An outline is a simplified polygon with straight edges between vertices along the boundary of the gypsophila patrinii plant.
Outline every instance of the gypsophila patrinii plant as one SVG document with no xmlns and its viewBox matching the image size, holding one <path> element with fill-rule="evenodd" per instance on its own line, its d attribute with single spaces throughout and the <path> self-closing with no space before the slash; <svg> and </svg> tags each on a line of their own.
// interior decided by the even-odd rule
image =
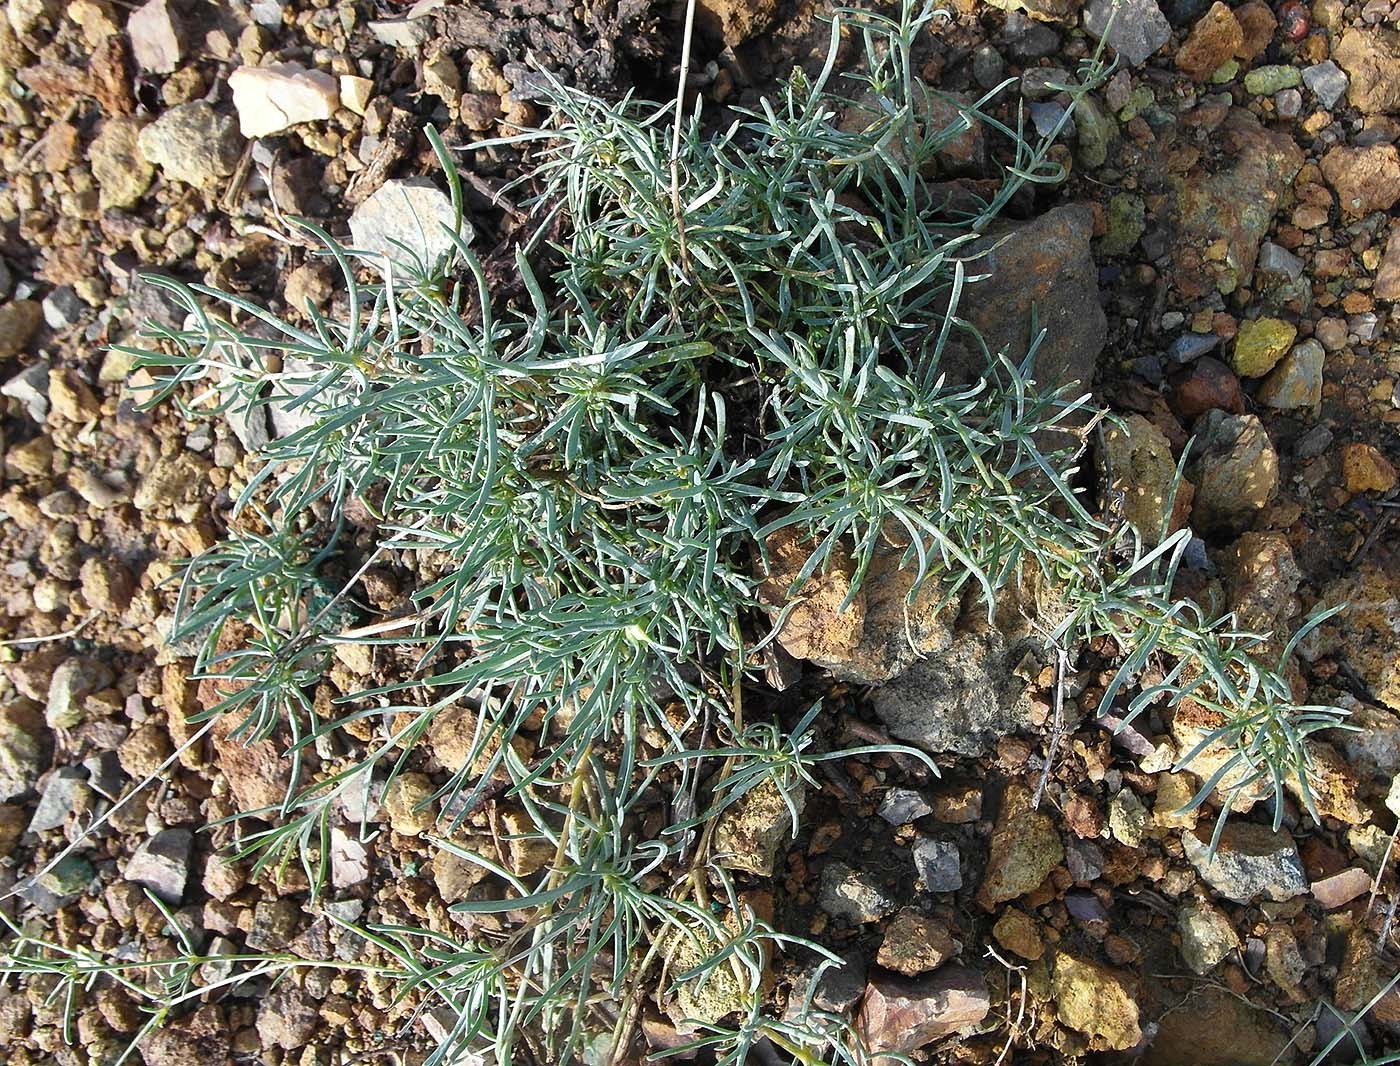
<svg viewBox="0 0 1400 1066">
<path fill-rule="evenodd" d="M 833 25 L 829 61 L 815 76 L 796 70 L 778 95 L 720 128 L 683 115 L 677 160 L 670 157 L 675 106 L 598 100 L 544 77 L 548 125 L 509 140 L 526 155 L 534 230 L 515 255 L 521 299 L 500 300 L 466 240 L 438 264 L 352 252 L 309 224 L 343 274 L 346 314 L 292 325 L 251 302 L 207 288 L 158 280 L 189 308 L 185 328 L 154 330 L 138 358 L 157 375 L 152 403 L 173 397 L 191 417 L 276 412 L 281 429 L 242 488 L 229 539 L 187 567 L 175 638 L 196 645 L 197 672 L 226 694 L 218 706 L 249 739 L 276 735 L 292 754 L 324 746 L 319 771 L 296 774 L 284 805 L 239 839 L 243 854 L 303 863 L 315 889 L 325 884 L 328 832 L 352 795 L 400 774 L 441 716 L 468 711 L 472 749 L 436 796 L 442 849 L 481 866 L 496 889 L 455 906 L 486 931 L 459 943 L 446 933 L 384 926 L 362 934 L 405 979 L 404 995 L 435 997 L 454 1017 L 436 1062 L 469 1045 L 492 1044 L 501 1063 L 525 1040 L 539 1062 L 600 1061 L 633 1042 L 643 1001 L 658 989 L 695 1009 L 697 1045 L 735 1064 L 759 1041 L 797 1063 L 865 1061 L 860 1041 L 842 1020 L 812 1008 L 770 1018 L 758 994 L 768 957 L 791 942 L 751 912 L 714 858 L 715 819 L 751 789 L 774 788 L 794 818 L 815 762 L 845 756 L 810 744 L 811 713 L 795 727 L 745 718 L 743 690 L 759 680 L 772 620 L 760 595 L 769 537 L 795 531 L 812 549 L 793 589 L 844 554 L 856 588 L 878 552 L 897 551 L 920 591 L 993 605 L 1000 589 L 1032 570 L 1058 590 L 1068 610 L 1047 640 L 1066 650 L 1091 637 L 1115 641 L 1126 661 L 1106 705 L 1151 662 L 1165 662 L 1164 680 L 1135 698 L 1131 711 L 1186 695 L 1223 715 L 1217 740 L 1251 779 L 1307 778 L 1307 733 L 1338 720 L 1335 710 L 1294 707 L 1278 666 L 1254 658 L 1259 643 L 1170 596 L 1183 535 L 1148 553 L 1134 535 L 1091 513 L 1074 487 L 1087 399 L 1035 387 L 1032 352 L 989 352 L 956 307 L 980 266 L 970 247 L 1023 185 L 1064 180 L 1051 152 L 1068 119 L 1036 141 L 983 112 L 995 91 L 934 124 L 931 89 L 913 75 L 915 40 L 937 23 L 933 8 L 908 5 L 898 17 L 843 11 Z M 934 186 L 938 151 L 975 122 L 1007 138 L 1015 159 L 987 200 L 948 211 Z M 415 567 L 423 577 L 408 615 L 347 622 L 348 588 L 326 585 L 321 564 L 342 553 L 356 577 L 379 559 Z M 318 714 L 305 692 L 340 643 L 411 651 L 415 666 Z M 519 811 L 499 844 L 528 865 L 461 843 L 484 805 L 499 800 Z M 987 372 L 971 383 L 948 380 L 942 358 L 952 345 L 985 353 Z M 376 523 L 378 543 L 351 553 L 343 516 L 352 503 Z M 1097 53 L 1068 88 L 1077 100 L 1107 69 Z M 842 34 L 863 46 L 853 72 L 835 71 Z M 460 216 L 463 198 L 446 150 L 434 136 Z M 642 833 L 645 814 L 669 812 L 660 832 Z"/>
</svg>

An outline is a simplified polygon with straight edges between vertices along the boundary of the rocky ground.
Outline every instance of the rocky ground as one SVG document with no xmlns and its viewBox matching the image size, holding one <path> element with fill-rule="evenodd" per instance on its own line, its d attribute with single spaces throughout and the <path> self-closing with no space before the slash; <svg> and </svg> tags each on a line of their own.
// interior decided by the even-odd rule
<svg viewBox="0 0 1400 1066">
<path fill-rule="evenodd" d="M 891 758 L 845 761 L 808 800 L 798 840 L 780 839 L 760 798 L 725 829 L 738 871 L 771 897 L 784 927 L 819 938 L 850 960 L 817 989 L 817 1002 L 853 1013 L 875 1047 L 913 1046 L 934 1061 L 1027 1063 L 1131 1052 L 1150 1064 L 1305 1062 L 1393 976 L 1395 873 L 1382 865 L 1396 819 L 1384 800 L 1400 765 L 1400 557 L 1396 462 L 1400 460 L 1400 226 L 1400 24 L 1390 3 L 1122 0 L 1108 37 L 1121 65 L 1079 111 L 1059 156 L 1069 181 L 1016 201 L 989 281 L 965 308 L 994 343 L 1024 344 L 1031 303 L 1048 329 L 1041 374 L 1087 385 L 1126 419 L 1095 450 L 1110 501 L 1144 530 L 1160 526 L 1177 460 L 1194 437 L 1172 520 L 1201 534 L 1186 579 L 1257 627 L 1287 632 L 1317 603 L 1353 605 L 1304 646 L 1297 687 L 1349 709 L 1360 728 L 1321 747 L 1323 825 L 1290 802 L 1278 834 L 1255 811 L 1233 819 L 1213 860 L 1201 843 L 1212 813 L 1178 814 L 1197 782 L 1167 769 L 1199 733 L 1188 715 L 1146 719 L 1115 735 L 1091 715 L 1107 677 L 1090 649 L 1073 674 L 1042 802 L 1034 804 L 1053 725 L 1050 667 L 1027 669 L 1014 631 L 928 618 L 924 659 L 912 665 L 882 639 L 893 597 L 871 586 L 862 633 L 831 633 L 817 596 L 784 639 L 791 653 L 819 664 L 804 679 L 842 713 L 823 722 L 834 738 L 858 743 L 889 734 L 943 754 L 939 781 Z M 385 835 L 367 848 L 341 835 L 331 897 L 312 906 L 295 868 L 276 876 L 219 857 L 230 831 L 193 831 L 280 794 L 269 751 L 221 739 L 192 749 L 37 885 L 24 881 L 183 742 L 206 694 L 185 682 L 190 662 L 167 643 L 177 561 L 213 544 L 252 468 L 246 453 L 277 425 L 189 426 L 173 408 L 138 410 L 120 344 L 145 320 L 179 326 L 176 310 L 135 271 L 150 268 L 294 309 L 335 304 L 335 282 L 286 218 L 303 215 L 363 244 L 394 225 L 375 213 L 376 192 L 436 170 L 423 125 L 460 146 L 536 118 L 530 72 L 543 66 L 599 93 L 670 92 L 680 12 L 634 0 L 594 5 L 420 3 L 8 0 L 0 36 L 0 360 L 4 459 L 0 511 L 0 884 L 28 886 L 2 906 L 56 939 L 130 959 L 171 953 L 172 931 L 143 888 L 169 903 L 201 951 L 354 956 L 327 916 L 453 927 L 444 907 L 472 889 L 470 870 L 427 847 L 410 803 L 384 796 Z M 150 1066 L 242 1061 L 325 1064 L 424 1054 L 436 1026 L 373 981 L 323 970 L 218 998 L 163 1026 L 139 1051 Z M 1106 0 L 959 0 L 926 50 L 923 77 L 966 102 L 1012 77 L 992 113 L 1049 129 L 1065 105 L 1057 89 L 1105 31 Z M 825 46 L 817 10 L 761 0 L 709 0 L 691 84 L 715 109 L 746 101 Z M 14 1063 L 111 1063 L 139 1021 L 128 996 L 106 988 L 65 1016 L 42 982 L 0 984 L 0 1041 Z M 463 157 L 478 248 L 489 258 L 516 223 L 491 197 L 518 161 L 500 148 Z M 1400 1044 L 1400 991 L 1384 996 L 1331 1061 Z M 974 133 L 949 146 L 942 164 L 955 180 L 975 182 L 1008 153 L 994 135 Z M 363 599 L 393 612 L 411 573 L 367 574 Z M 774 1003 L 805 992 L 805 959 L 775 963 Z M 320 689 L 377 667 L 348 655 Z M 676 1038 L 658 1010 L 643 1028 L 657 1048 Z M 452 764 L 444 736 L 424 771 Z"/>
</svg>

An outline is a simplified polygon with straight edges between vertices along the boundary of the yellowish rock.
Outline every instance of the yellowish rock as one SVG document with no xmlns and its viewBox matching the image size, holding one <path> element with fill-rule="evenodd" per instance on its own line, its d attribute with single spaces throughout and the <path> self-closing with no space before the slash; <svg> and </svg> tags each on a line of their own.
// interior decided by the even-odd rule
<svg viewBox="0 0 1400 1066">
<path fill-rule="evenodd" d="M 1237 374 L 1245 378 L 1256 378 L 1267 374 L 1290 349 L 1297 335 L 1296 326 L 1276 318 L 1265 317 L 1242 322 L 1236 338 L 1233 359 L 1233 366 Z"/>
</svg>

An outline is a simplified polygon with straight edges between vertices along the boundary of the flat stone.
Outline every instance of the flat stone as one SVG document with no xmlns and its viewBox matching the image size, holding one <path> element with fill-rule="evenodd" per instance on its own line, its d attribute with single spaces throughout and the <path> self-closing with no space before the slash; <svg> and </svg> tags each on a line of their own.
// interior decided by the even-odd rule
<svg viewBox="0 0 1400 1066">
<path fill-rule="evenodd" d="M 1311 888 L 1313 896 L 1324 908 L 1329 910 L 1338 908 L 1370 892 L 1373 886 L 1372 878 L 1367 871 L 1358 867 L 1351 867 L 1330 877 L 1312 883 Z"/>
<path fill-rule="evenodd" d="M 877 811 L 878 815 L 891 825 L 901 825 L 913 822 L 933 812 L 933 807 L 920 793 L 911 789 L 893 788 L 887 791 Z"/>
<path fill-rule="evenodd" d="M 389 180 L 356 208 L 349 221 L 353 244 L 358 250 L 382 256 L 400 269 L 431 271 L 454 253 L 456 245 L 451 235 L 455 218 L 450 198 L 427 178 Z M 463 241 L 470 242 L 474 231 L 464 219 L 459 234 Z"/>
<path fill-rule="evenodd" d="M 176 828 L 163 830 L 139 845 L 126 865 L 124 876 L 126 880 L 146 887 L 166 903 L 177 904 L 181 902 L 187 881 L 193 840 L 191 830 Z"/>
<path fill-rule="evenodd" d="M 1218 894 L 1238 903 L 1249 903 L 1260 897 L 1281 902 L 1306 893 L 1309 887 L 1293 837 L 1284 832 L 1275 833 L 1269 827 L 1233 818 L 1224 827 L 1215 855 L 1210 855 L 1209 846 L 1212 827 L 1206 826 L 1181 834 L 1186 856 L 1206 883 Z"/>
<path fill-rule="evenodd" d="M 1329 110 L 1333 108 L 1346 92 L 1349 84 L 1348 76 L 1333 60 L 1328 59 L 1302 69 L 1302 83 L 1315 95 L 1322 107 Z"/>
<path fill-rule="evenodd" d="M 1171 39 L 1171 27 L 1155 0 L 1089 0 L 1083 15 L 1084 28 L 1092 37 L 1102 38 L 1107 31 L 1107 42 L 1132 66 L 1141 66 L 1156 52 Z"/>
<path fill-rule="evenodd" d="M 990 993 L 986 980 L 979 972 L 963 966 L 949 964 L 928 975 L 915 979 L 881 975 L 872 978 L 867 986 L 857 1020 L 857 1029 L 871 1053 L 916 1051 L 944 1037 L 979 1025 L 990 1011 Z"/>
<path fill-rule="evenodd" d="M 329 120 L 340 105 L 340 88 L 335 78 L 325 72 L 309 69 L 296 63 L 281 63 L 268 66 L 240 66 L 229 76 L 228 80 L 243 137 L 256 138 L 278 133 L 304 123 Z"/>
</svg>

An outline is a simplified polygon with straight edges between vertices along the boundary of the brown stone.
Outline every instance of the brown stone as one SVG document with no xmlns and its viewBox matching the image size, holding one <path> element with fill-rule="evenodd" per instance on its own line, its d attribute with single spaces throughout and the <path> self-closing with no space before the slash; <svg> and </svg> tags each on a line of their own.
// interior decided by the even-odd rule
<svg viewBox="0 0 1400 1066">
<path fill-rule="evenodd" d="M 1346 72 L 1349 78 L 1347 99 L 1352 106 L 1365 113 L 1390 112 L 1400 110 L 1400 32 L 1387 27 L 1348 28 L 1333 51 L 1332 57 Z"/>
<path fill-rule="evenodd" d="M 1321 165 L 1324 177 L 1337 194 L 1344 212 L 1353 216 L 1362 216 L 1377 210 L 1387 210 L 1400 199 L 1400 155 L 1394 145 L 1386 144 L 1359 148 L 1335 147 L 1324 156 Z"/>
<path fill-rule="evenodd" d="M 1400 299 L 1400 229 L 1396 229 L 1389 235 L 1372 287 L 1372 295 L 1378 299 L 1391 300 Z"/>
<path fill-rule="evenodd" d="M 1291 134 L 1265 128 L 1253 114 L 1240 108 L 1232 108 L 1213 137 L 1223 165 L 1213 169 L 1203 164 L 1185 176 L 1171 176 L 1170 185 L 1178 211 L 1175 282 L 1178 292 L 1192 300 L 1216 291 L 1227 294 L 1251 282 L 1261 243 L 1305 159 Z M 1210 260 L 1198 253 L 1223 242 L 1224 257 Z"/>
<path fill-rule="evenodd" d="M 1342 461 L 1343 475 L 1347 491 L 1354 493 L 1372 491 L 1383 494 L 1388 492 L 1396 486 L 1397 474 L 1395 468 L 1379 450 L 1370 444 L 1353 441 L 1342 448 Z"/>
<path fill-rule="evenodd" d="M 1052 820 L 1044 811 L 1031 808 L 1031 791 L 1019 783 L 1014 783 L 1006 789 L 1001 810 L 992 834 L 985 877 L 977 897 L 983 908 L 990 910 L 997 905 L 1034 891 L 1064 859 L 1063 844 Z"/>
<path fill-rule="evenodd" d="M 1008 908 L 998 919 L 993 928 L 993 935 L 1000 946 L 1020 957 L 1032 961 L 1042 958 L 1045 952 L 1045 945 L 1039 924 L 1025 912 L 1015 908 Z"/>
<path fill-rule="evenodd" d="M 1279 480 L 1277 455 L 1262 424 L 1255 415 L 1230 415 L 1216 409 L 1203 416 L 1196 428 L 1198 437 L 1195 447 L 1188 458 L 1187 474 L 1198 487 L 1193 507 L 1193 525 L 1208 536 L 1237 534 L 1247 529 L 1276 492 Z"/>
<path fill-rule="evenodd" d="M 1242 30 L 1243 40 L 1236 52 L 1236 56 L 1246 61 L 1251 62 L 1263 54 L 1268 47 L 1278 26 L 1278 22 L 1270 6 L 1260 0 L 1252 0 L 1234 9 L 1234 14 Z"/>
<path fill-rule="evenodd" d="M 1177 68 L 1197 82 L 1205 82 L 1215 70 L 1241 50 L 1245 40 L 1243 30 L 1235 13 L 1224 3 L 1217 0 L 1210 9 L 1198 20 L 1177 52 L 1175 60 Z"/>
<path fill-rule="evenodd" d="M 1312 883 L 1312 894 L 1325 909 L 1336 909 L 1371 891 L 1372 885 L 1372 878 L 1365 870 L 1358 867 L 1351 867 L 1334 875 Z"/>
<path fill-rule="evenodd" d="M 824 665 L 849 660 L 860 644 L 865 624 L 865 602 L 862 594 L 851 595 L 855 569 L 854 561 L 843 547 L 834 549 L 826 564 L 794 586 L 815 547 L 811 542 L 805 541 L 794 526 L 774 531 L 766 540 L 767 570 L 759 592 L 763 600 L 777 611 L 795 600 L 797 605 L 786 612 L 777 640 L 790 655 Z"/>
<path fill-rule="evenodd" d="M 935 969 L 958 952 L 958 948 L 946 923 L 929 917 L 911 908 L 905 908 L 896 915 L 885 932 L 876 960 L 879 965 L 911 977 Z"/>
<path fill-rule="evenodd" d="M 1238 377 L 1225 364 L 1211 357 L 1202 357 L 1187 371 L 1173 379 L 1170 400 L 1171 411 L 1185 422 L 1191 422 L 1213 408 L 1238 414 L 1243 412 L 1243 396 Z"/>
<path fill-rule="evenodd" d="M 1270 1014 L 1220 986 L 1202 985 L 1190 996 L 1190 1010 L 1166 1010 L 1157 1021 L 1157 1033 L 1139 1062 L 1144 1066 L 1201 1066 L 1208 1063 L 1229 1063 L 1233 1066 L 1279 1066 L 1290 1061 L 1286 1056 L 1290 1036 Z"/>
<path fill-rule="evenodd" d="M 778 0 L 700 0 L 696 13 L 697 26 L 708 35 L 721 38 L 727 46 L 734 47 L 769 28 L 776 19 L 778 11 Z"/>
</svg>

